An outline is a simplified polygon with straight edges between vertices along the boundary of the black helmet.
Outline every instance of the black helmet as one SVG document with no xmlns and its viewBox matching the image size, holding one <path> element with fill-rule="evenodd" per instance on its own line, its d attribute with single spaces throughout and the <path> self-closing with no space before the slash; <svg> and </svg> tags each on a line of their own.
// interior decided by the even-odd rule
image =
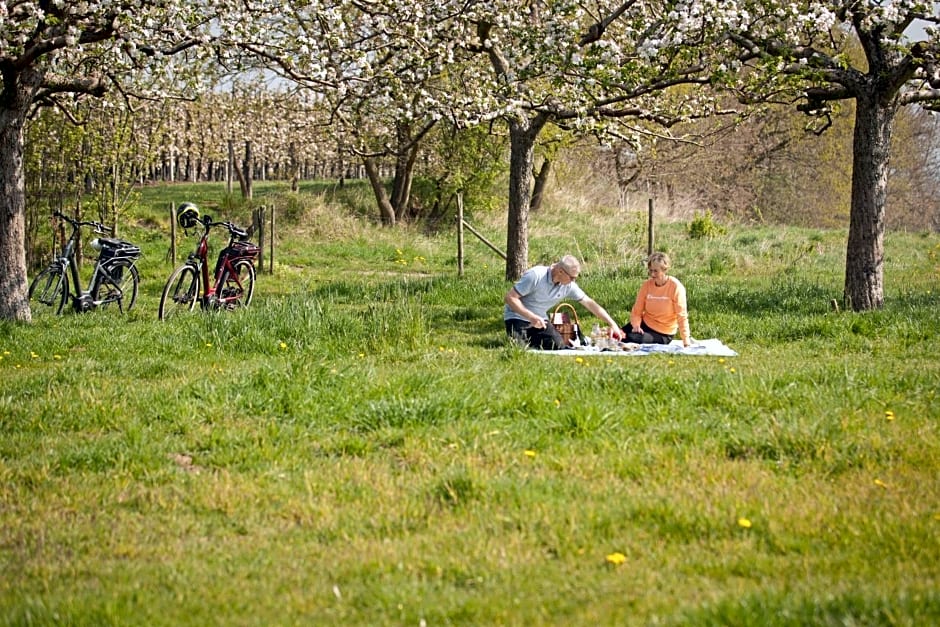
<svg viewBox="0 0 940 627">
<path fill-rule="evenodd" d="M 199 209 L 193 203 L 185 202 L 178 206 L 177 213 L 177 221 L 180 226 L 185 229 L 189 229 L 195 227 L 199 220 L 200 216 Z"/>
</svg>

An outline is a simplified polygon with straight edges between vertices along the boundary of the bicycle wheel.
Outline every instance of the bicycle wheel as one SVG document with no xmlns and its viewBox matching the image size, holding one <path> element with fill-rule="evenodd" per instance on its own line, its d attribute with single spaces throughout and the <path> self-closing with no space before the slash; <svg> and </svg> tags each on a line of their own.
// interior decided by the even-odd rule
<svg viewBox="0 0 940 627">
<path fill-rule="evenodd" d="M 194 308 L 199 292 L 199 274 L 196 267 L 188 264 L 184 264 L 176 268 L 170 276 L 163 290 L 159 307 L 159 320 L 166 320 L 178 314 L 190 311 Z"/>
<path fill-rule="evenodd" d="M 50 266 L 38 274 L 28 288 L 28 300 L 32 318 L 34 321 L 61 314 L 69 292 L 68 278 L 65 269 L 59 266 Z"/>
<path fill-rule="evenodd" d="M 138 295 L 139 287 L 139 273 L 133 262 L 128 259 L 118 259 L 107 263 L 100 269 L 97 288 L 92 293 L 92 299 L 99 303 L 98 307 L 105 308 L 115 304 L 122 313 L 129 311 L 135 303 Z"/>
<path fill-rule="evenodd" d="M 238 259 L 232 265 L 234 273 L 223 270 L 219 283 L 217 294 L 221 308 L 230 310 L 249 306 L 252 300 L 256 273 L 254 265 L 247 259 Z"/>
</svg>

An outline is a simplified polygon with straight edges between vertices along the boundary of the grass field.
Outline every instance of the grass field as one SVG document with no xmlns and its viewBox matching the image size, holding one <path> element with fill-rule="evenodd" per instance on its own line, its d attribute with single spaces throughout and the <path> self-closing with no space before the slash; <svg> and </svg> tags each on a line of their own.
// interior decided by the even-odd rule
<svg viewBox="0 0 940 627">
<path fill-rule="evenodd" d="M 156 320 L 159 293 L 168 272 L 165 206 L 192 198 L 222 217 L 247 219 L 222 201 L 217 187 L 148 188 L 123 235 L 143 245 L 142 293 L 132 313 L 69 314 L 40 325 L 0 324 L 0 625 L 328 625 L 930 625 L 940 621 L 940 235 L 892 233 L 886 241 L 886 308 L 865 314 L 831 311 L 843 283 L 845 232 L 731 225 L 715 239 L 689 239 L 681 222 L 658 225 L 658 239 L 688 291 L 693 337 L 721 339 L 740 354 L 732 358 L 667 356 L 567 359 L 530 354 L 506 341 L 501 318 L 504 264 L 482 244 L 468 238 L 465 276 L 457 277 L 454 233 L 428 234 L 409 226 L 385 230 L 321 199 L 308 207 L 272 194 L 271 203 L 283 209 L 274 274 L 259 274 L 253 307 L 234 314 L 197 313 L 168 325 Z M 532 217 L 530 261 L 538 264 L 570 251 L 586 260 L 581 286 L 623 323 L 644 274 L 645 216 L 609 210 L 586 216 L 555 209 Z M 475 224 L 499 244 L 505 240 L 499 216 L 474 216 Z"/>
</svg>

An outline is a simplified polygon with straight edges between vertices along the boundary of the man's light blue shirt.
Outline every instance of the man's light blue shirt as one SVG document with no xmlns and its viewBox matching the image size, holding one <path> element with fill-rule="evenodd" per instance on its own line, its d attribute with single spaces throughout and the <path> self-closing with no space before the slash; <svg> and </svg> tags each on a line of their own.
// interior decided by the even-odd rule
<svg viewBox="0 0 940 627">
<path fill-rule="evenodd" d="M 548 310 L 563 300 L 569 299 L 576 301 L 582 300 L 586 295 L 580 287 L 573 281 L 567 284 L 554 283 L 551 277 L 550 266 L 534 266 L 525 272 L 514 286 L 515 290 L 520 294 L 522 303 L 525 307 L 545 320 L 549 319 Z M 511 310 L 509 306 L 504 305 L 504 320 L 514 319 L 525 320 L 523 316 Z"/>
</svg>

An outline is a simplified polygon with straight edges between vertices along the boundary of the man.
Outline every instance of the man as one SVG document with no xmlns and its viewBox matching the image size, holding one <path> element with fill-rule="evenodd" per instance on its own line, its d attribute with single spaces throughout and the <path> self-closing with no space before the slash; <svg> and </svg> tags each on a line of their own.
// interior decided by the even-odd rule
<svg viewBox="0 0 940 627">
<path fill-rule="evenodd" d="M 620 327 L 602 306 L 586 295 L 576 282 L 581 270 L 580 262 L 573 255 L 566 255 L 549 266 L 535 266 L 526 271 L 519 280 L 505 295 L 504 320 L 508 336 L 521 340 L 534 347 L 549 350 L 567 348 L 558 332 L 549 321 L 549 310 L 563 300 L 569 299 L 579 302 L 589 311 L 608 325 L 614 338 L 619 340 L 624 337 Z"/>
</svg>

